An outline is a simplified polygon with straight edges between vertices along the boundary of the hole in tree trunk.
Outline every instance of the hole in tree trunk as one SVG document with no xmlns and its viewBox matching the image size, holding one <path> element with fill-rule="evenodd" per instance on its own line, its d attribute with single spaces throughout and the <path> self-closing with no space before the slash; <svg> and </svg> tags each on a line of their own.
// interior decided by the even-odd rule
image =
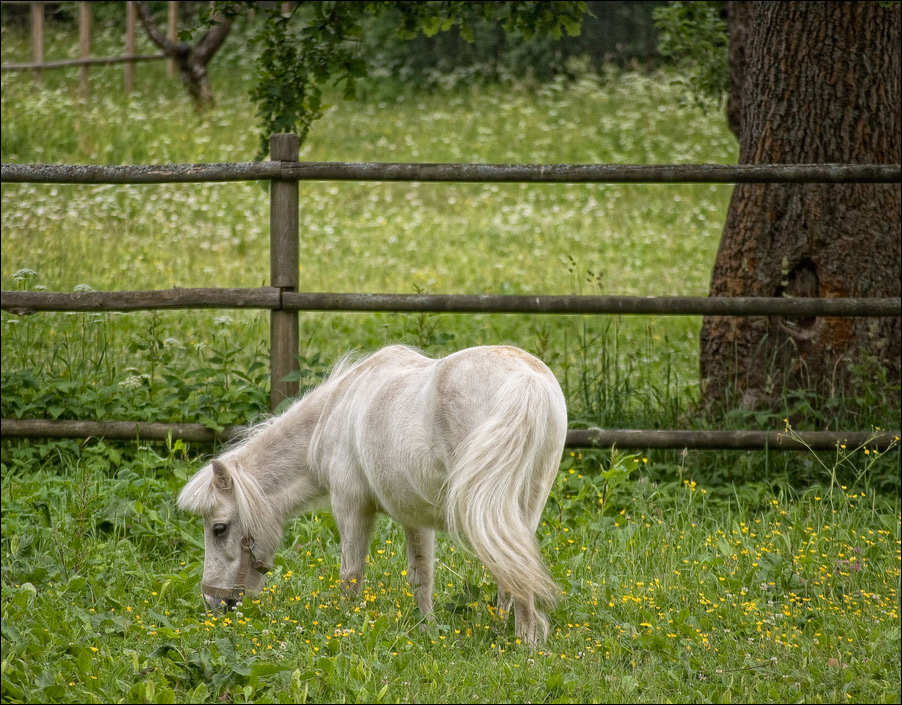
<svg viewBox="0 0 902 705">
<path fill-rule="evenodd" d="M 775 295 L 794 298 L 815 298 L 820 296 L 820 284 L 816 266 L 812 260 L 805 258 L 797 263 L 784 277 Z M 816 321 L 816 317 L 802 317 L 800 318 L 786 318 L 785 322 L 788 327 L 797 331 L 806 331 L 812 328 Z"/>
</svg>

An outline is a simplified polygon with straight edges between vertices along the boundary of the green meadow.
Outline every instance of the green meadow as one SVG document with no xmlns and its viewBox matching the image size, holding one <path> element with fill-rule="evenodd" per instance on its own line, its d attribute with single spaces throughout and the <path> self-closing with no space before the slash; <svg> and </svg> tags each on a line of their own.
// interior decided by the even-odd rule
<svg viewBox="0 0 902 705">
<path fill-rule="evenodd" d="M 198 521 L 174 508 L 178 489 L 217 449 L 182 443 L 4 439 L 2 446 L 2 696 L 3 702 L 900 702 L 900 516 L 898 447 L 881 454 L 850 446 L 831 453 L 568 450 L 538 530 L 543 553 L 561 592 L 546 644 L 531 650 L 495 612 L 493 580 L 463 547 L 439 538 L 434 625 L 424 626 L 406 582 L 403 532 L 387 519 L 376 524 L 362 597 L 343 601 L 338 588 L 338 535 L 328 510 L 292 522 L 264 592 L 232 614 L 205 614 L 199 591 L 204 539 Z M 732 189 L 705 185 L 504 185 L 309 182 L 300 184 L 301 289 L 310 291 L 704 296 Z M 688 103 L 671 74 L 613 69 L 568 80 L 463 86 L 428 93 L 373 79 L 356 102 L 337 98 L 301 149 L 301 160 L 534 163 L 733 163 L 737 146 L 720 113 Z M 119 314 L 2 314 L 2 417 L 203 422 L 213 428 L 252 421 L 268 410 L 268 316 L 262 312 L 180 312 Z M 259 183 L 140 186 L 2 185 L 2 288 L 57 291 L 263 286 L 269 278 L 268 189 Z M 312 386 L 340 356 L 402 341 L 436 356 L 475 344 L 513 343 L 544 358 L 562 382 L 573 426 L 670 428 L 712 427 L 697 416 L 699 318 L 301 313 L 301 384 Z M 2 74 L 2 161 L 6 163 L 145 164 L 253 161 L 257 147 L 249 63 L 236 41 L 212 67 L 217 106 L 200 116 L 162 63 L 139 65 L 135 93 L 122 95 L 122 67 L 92 69 L 90 96 L 79 96 L 77 70 L 46 72 L 38 90 L 27 73 Z M 719 427 L 784 429 L 783 418 L 800 409 L 825 426 L 866 429 L 899 425 L 893 391 L 875 380 L 862 399 L 818 399 L 790 394 L 781 413 L 729 413 Z M 72 58 L 78 50 L 73 29 L 50 23 L 45 57 Z M 26 38 L 3 26 L 2 61 L 26 59 Z M 116 52 L 114 36 L 100 32 L 96 55 Z"/>
</svg>

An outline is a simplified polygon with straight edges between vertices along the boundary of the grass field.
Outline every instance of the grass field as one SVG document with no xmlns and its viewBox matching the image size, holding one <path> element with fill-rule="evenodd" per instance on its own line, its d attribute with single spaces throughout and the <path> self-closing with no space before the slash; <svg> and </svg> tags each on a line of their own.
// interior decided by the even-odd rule
<svg viewBox="0 0 902 705">
<path fill-rule="evenodd" d="M 121 449 L 96 442 L 35 449 L 29 472 L 3 472 L 3 699 L 8 702 L 528 702 L 897 702 L 899 695 L 899 503 L 862 485 L 773 492 L 764 487 L 706 488 L 692 480 L 658 485 L 644 458 L 566 457 L 540 526 L 541 547 L 562 592 L 547 643 L 534 651 L 514 640 L 512 625 L 496 619 L 492 579 L 465 551 L 440 540 L 436 586 L 437 623 L 425 631 L 402 572 L 405 559 L 401 529 L 385 519 L 376 526 L 362 599 L 343 602 L 338 587 L 338 537 L 330 515 L 322 512 L 293 522 L 263 594 L 234 614 L 204 615 L 198 590 L 203 535 L 195 522 L 174 512 L 172 496 L 198 462 L 180 447 Z M 864 471 L 868 461 L 860 450 L 846 458 Z"/>
<path fill-rule="evenodd" d="M 2 443 L 2 698 L 4 702 L 593 702 L 898 702 L 900 698 L 900 517 L 898 448 L 879 457 L 858 447 L 830 453 L 566 453 L 539 530 L 542 551 L 562 592 L 547 643 L 535 651 L 515 641 L 512 625 L 496 619 L 492 578 L 459 546 L 439 541 L 435 625 L 424 631 L 404 576 L 403 534 L 387 519 L 376 526 L 362 599 L 348 603 L 338 597 L 338 534 L 328 511 L 294 520 L 263 594 L 231 615 L 204 614 L 198 588 L 204 541 L 197 521 L 176 511 L 173 496 L 213 450 L 181 444 L 114 444 L 96 440 Z M 301 287 L 311 291 L 683 295 L 705 295 L 730 187 L 305 183 L 301 187 Z M 478 86 L 446 93 L 418 94 L 373 83 L 359 102 L 337 101 L 302 149 L 302 159 L 333 161 L 440 161 L 538 163 L 731 163 L 736 145 L 719 115 L 683 104 L 668 75 L 615 71 L 542 85 Z M 199 421 L 215 426 L 249 421 L 266 409 L 268 323 L 264 314 L 179 312 L 154 314 L 2 316 L 2 416 Z M 268 278 L 268 197 L 261 185 L 71 186 L 3 184 L 1 286 L 58 291 L 264 285 Z M 342 354 L 405 341 L 435 355 L 478 343 L 514 343 L 546 359 L 566 389 L 572 425 L 669 427 L 695 424 L 699 318 L 304 314 L 301 319 L 303 384 L 311 384 Z M 258 145 L 241 57 L 213 68 L 218 106 L 199 117 L 161 64 L 140 66 L 136 94 L 121 96 L 121 68 L 96 69 L 90 99 L 78 98 L 76 71 L 46 73 L 44 90 L 34 90 L 27 75 L 2 76 L 2 161 L 131 164 L 251 161 Z M 877 402 L 849 411 L 828 400 L 787 399 L 866 429 L 899 421 Z M 75 38 L 51 24 L 46 56 L 60 59 L 77 51 Z M 782 415 L 734 415 L 722 425 L 783 427 Z M 3 62 L 26 58 L 24 39 L 3 29 Z"/>
</svg>

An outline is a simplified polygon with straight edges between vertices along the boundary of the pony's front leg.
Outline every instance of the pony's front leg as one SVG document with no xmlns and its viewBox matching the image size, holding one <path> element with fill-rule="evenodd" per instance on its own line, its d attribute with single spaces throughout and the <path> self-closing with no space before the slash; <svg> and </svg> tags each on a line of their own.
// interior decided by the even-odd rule
<svg viewBox="0 0 902 705">
<path fill-rule="evenodd" d="M 497 612 L 499 619 L 506 620 L 512 610 L 513 604 L 514 603 L 513 596 L 500 584 L 498 588 L 496 604 Z"/>
<path fill-rule="evenodd" d="M 362 588 L 365 561 L 369 548 L 371 530 L 375 513 L 372 507 L 358 504 L 349 506 L 341 502 L 336 503 L 333 499 L 333 513 L 340 536 L 341 544 L 340 584 L 343 594 L 353 596 L 359 594 Z"/>
<path fill-rule="evenodd" d="M 406 542 L 408 561 L 408 570 L 407 579 L 413 590 L 415 600 L 421 612 L 428 620 L 432 619 L 433 606 L 432 599 L 434 576 L 434 531 L 430 529 L 405 527 Z"/>
</svg>

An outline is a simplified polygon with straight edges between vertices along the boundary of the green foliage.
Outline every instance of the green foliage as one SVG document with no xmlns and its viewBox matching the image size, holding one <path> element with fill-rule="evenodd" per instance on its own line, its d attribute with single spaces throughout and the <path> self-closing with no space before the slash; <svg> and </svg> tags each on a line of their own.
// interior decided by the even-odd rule
<svg viewBox="0 0 902 705">
<path fill-rule="evenodd" d="M 267 410 L 268 357 L 260 334 L 261 318 L 244 323 L 224 314 L 212 317 L 204 334 L 193 333 L 186 338 L 178 329 L 178 317 L 153 312 L 125 322 L 118 314 L 50 314 L 25 322 L 15 317 L 4 317 L 4 368 L 2 376 L 2 413 L 4 418 L 97 419 L 123 419 L 152 422 L 162 421 L 179 422 L 189 418 L 218 430 L 229 425 L 244 423 Z M 246 336 L 257 341 L 248 345 Z"/>
<path fill-rule="evenodd" d="M 468 20 L 473 41 L 466 41 L 453 29 L 428 37 L 422 34 L 406 39 L 398 38 L 396 15 L 391 12 L 364 20 L 361 50 L 370 58 L 369 78 L 358 85 L 358 94 L 393 98 L 400 93 L 472 88 L 474 84 L 489 85 L 502 83 L 514 88 L 525 84 L 538 88 L 541 84 L 562 76 L 576 79 L 587 74 L 603 71 L 612 63 L 623 66 L 649 65 L 658 59 L 651 10 L 661 2 L 587 2 L 587 12 L 582 16 L 579 35 L 556 39 L 551 35 L 534 35 L 528 42 L 517 32 L 507 32 L 499 22 L 482 19 L 475 4 L 469 3 L 462 9 L 471 16 Z"/>
<path fill-rule="evenodd" d="M 729 190 L 726 186 L 677 186 L 389 184 L 310 184 L 301 184 L 301 282 L 307 291 L 545 293 L 704 294 Z M 335 103 L 336 129 L 315 134 L 304 147 L 304 159 L 362 161 L 604 162 L 731 161 L 735 144 L 727 131 L 692 108 L 660 109 L 676 95 L 660 77 L 611 70 L 608 74 L 552 82 L 535 89 L 482 86 L 470 91 Z M 25 318 L 3 313 L 4 411 L 14 416 L 200 421 L 216 426 L 251 420 L 265 403 L 266 314 L 228 313 L 229 324 L 218 314 L 196 311 L 149 314 L 42 314 Z M 232 184 L 94 187 L 27 184 L 3 185 L 3 287 L 58 290 L 262 285 L 269 271 L 267 194 L 257 184 Z M 407 342 L 435 355 L 470 345 L 505 341 L 539 353 L 559 375 L 579 425 L 670 426 L 697 393 L 697 319 L 303 313 L 301 353 L 314 369 L 325 369 L 350 350 L 369 351 L 391 342 Z M 243 84 L 222 84 L 220 105 L 203 119 L 184 109 L 188 99 L 166 81 L 165 68 L 148 65 L 137 81 L 161 87 L 128 99 L 118 94 L 119 73 L 92 73 L 94 97 L 84 102 L 65 85 L 65 73 L 47 74 L 47 89 L 33 92 L 27 76 L 3 76 L 3 161 L 133 163 L 248 161 L 255 147 Z M 50 34 L 47 45 L 59 47 L 63 39 Z M 12 36 L 3 50 L 17 50 Z"/>
<path fill-rule="evenodd" d="M 338 583 L 338 548 L 332 516 L 322 512 L 291 522 L 264 591 L 232 613 L 205 614 L 198 591 L 203 544 L 197 520 L 175 511 L 172 497 L 201 463 L 179 442 L 162 447 L 62 442 L 26 468 L 2 467 L 3 701 L 87 702 L 358 701 L 622 701 L 777 700 L 891 702 L 899 697 L 899 498 L 876 495 L 865 485 L 817 485 L 801 493 L 762 486 L 756 500 L 687 479 L 673 485 L 655 483 L 652 462 L 604 453 L 567 454 L 538 531 L 541 548 L 562 591 L 548 643 L 534 650 L 516 642 L 511 623 L 496 616 L 492 578 L 473 556 L 439 538 L 435 595 L 436 623 L 424 627 L 406 583 L 403 532 L 389 520 L 376 522 L 362 597 L 343 601 Z M 868 457 L 855 450 L 847 460 L 861 467 Z M 606 494 L 603 472 L 619 475 Z"/>
<path fill-rule="evenodd" d="M 579 34 L 580 17 L 585 10 L 584 2 L 355 2 L 316 1 L 296 4 L 288 15 L 282 15 L 280 4 L 254 5 L 264 18 L 250 41 L 257 51 L 256 84 L 251 92 L 260 122 L 260 148 L 257 156 L 262 159 L 268 152 L 270 134 L 294 131 L 304 143 L 314 121 L 320 119 L 329 106 L 324 102 L 324 89 L 329 85 L 340 88 L 345 98 L 356 96 L 358 81 L 368 75 L 370 66 L 367 55 L 360 50 L 363 23 L 366 17 L 392 13 L 397 23 L 397 35 L 403 39 L 413 38 L 420 32 L 429 37 L 457 26 L 465 41 L 473 41 L 472 21 L 474 17 L 493 22 L 526 40 L 545 33 L 559 39 L 565 32 L 571 35 Z M 249 3 L 218 2 L 211 5 L 210 22 L 218 16 L 234 17 Z"/>
<path fill-rule="evenodd" d="M 673 186 L 310 183 L 301 185 L 301 282 L 307 291 L 704 295 L 731 188 L 705 185 Z M 314 134 L 302 150 L 309 160 L 642 163 L 695 162 L 728 163 L 735 158 L 735 140 L 715 117 L 678 103 L 679 93 L 661 75 L 610 70 L 601 75 L 551 81 L 538 87 L 480 85 L 464 91 L 363 98 L 359 103 L 334 102 L 335 129 Z M 16 417 L 203 421 L 213 428 L 252 420 L 267 407 L 266 314 L 191 312 L 147 314 L 43 314 L 23 318 L 3 312 L 3 413 Z M 3 184 L 3 287 L 56 290 L 262 285 L 269 271 L 267 194 L 257 184 L 94 186 Z M 301 374 L 306 387 L 348 351 L 366 352 L 396 341 L 413 344 L 436 356 L 470 345 L 501 342 L 519 345 L 543 358 L 561 379 L 574 427 L 667 428 L 701 425 L 692 415 L 698 399 L 698 317 L 532 317 L 496 315 L 302 314 Z M 257 142 L 245 119 L 252 111 L 241 80 L 220 84 L 221 104 L 202 119 L 186 108 L 187 97 L 166 78 L 164 66 L 146 65 L 137 80 L 148 89 L 129 98 L 119 95 L 121 70 L 92 70 L 92 98 L 82 101 L 74 90 L 76 72 L 47 72 L 43 91 L 33 91 L 27 74 L 3 76 L 3 162 L 136 163 L 248 161 Z M 783 418 L 808 418 L 816 427 L 855 428 L 896 426 L 898 395 L 874 369 L 861 369 L 861 393 L 853 398 L 786 395 L 785 408 L 773 413 L 733 412 L 724 419 L 724 428 L 783 428 Z M 789 476 L 802 483 L 817 481 L 815 465 L 783 453 L 692 452 L 688 462 L 710 482 Z M 676 473 L 682 459 L 673 451 L 653 455 L 661 472 Z M 67 36 L 58 28 L 48 33 L 48 55 L 60 56 Z M 15 34 L 4 36 L 3 51 L 14 57 L 26 51 Z M 873 469 L 889 488 L 899 475 L 889 462 Z M 240 79 L 251 58 L 238 56 L 229 76 Z"/>
<path fill-rule="evenodd" d="M 674 59 L 690 93 L 700 105 L 712 101 L 719 105 L 729 87 L 729 79 L 727 55 L 727 26 L 723 18 L 724 2 L 706 0 L 691 2 L 676 1 L 655 9 L 653 14 L 659 34 L 659 49 L 663 55 Z"/>
</svg>

